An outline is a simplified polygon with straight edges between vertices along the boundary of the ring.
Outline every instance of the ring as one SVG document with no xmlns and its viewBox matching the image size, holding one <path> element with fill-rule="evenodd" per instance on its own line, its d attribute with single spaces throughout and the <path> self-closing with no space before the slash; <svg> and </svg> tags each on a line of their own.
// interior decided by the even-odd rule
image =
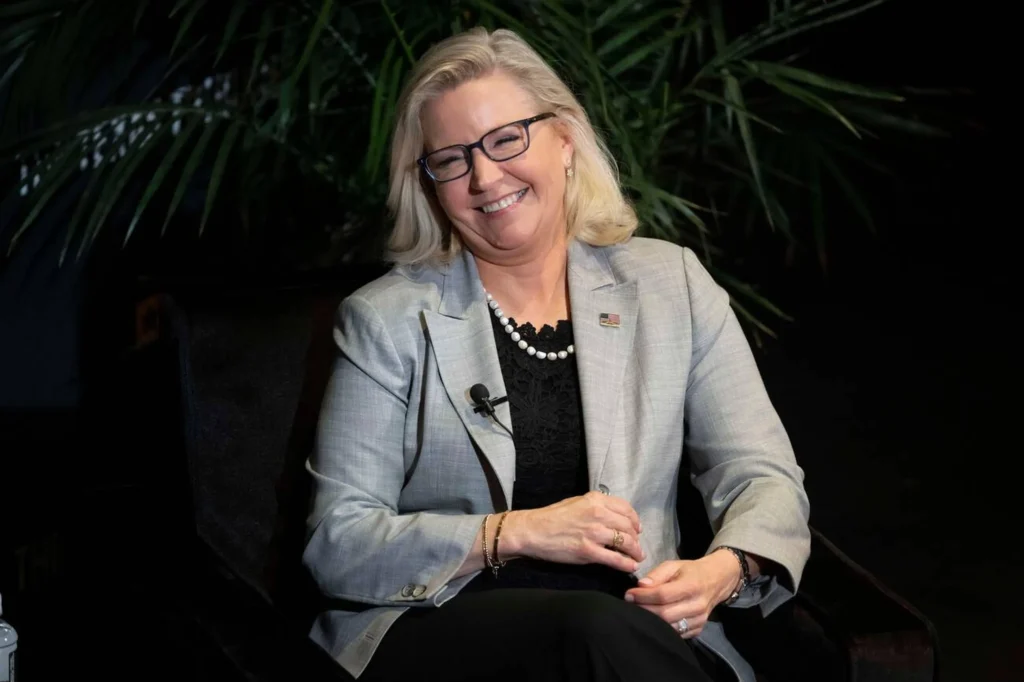
<svg viewBox="0 0 1024 682">
<path fill-rule="evenodd" d="M 680 635 L 686 634 L 689 629 L 688 621 L 684 618 L 676 623 L 676 629 Z"/>
<path fill-rule="evenodd" d="M 624 537 L 616 528 L 613 532 L 612 546 L 617 549 L 621 547 L 624 541 Z"/>
</svg>

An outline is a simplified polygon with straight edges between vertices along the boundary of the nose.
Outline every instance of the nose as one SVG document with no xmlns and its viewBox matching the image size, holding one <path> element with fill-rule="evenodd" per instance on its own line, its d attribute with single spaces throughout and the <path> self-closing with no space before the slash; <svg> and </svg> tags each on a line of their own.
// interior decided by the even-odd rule
<svg viewBox="0 0 1024 682">
<path fill-rule="evenodd" d="M 485 189 L 494 184 L 502 178 L 503 172 L 498 163 L 494 162 L 479 149 L 472 150 L 473 158 L 473 166 L 471 172 L 471 183 L 474 189 Z"/>
</svg>

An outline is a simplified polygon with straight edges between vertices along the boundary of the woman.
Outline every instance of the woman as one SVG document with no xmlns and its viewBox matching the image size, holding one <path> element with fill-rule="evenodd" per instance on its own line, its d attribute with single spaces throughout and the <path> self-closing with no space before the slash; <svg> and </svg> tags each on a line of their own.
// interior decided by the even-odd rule
<svg viewBox="0 0 1024 682">
<path fill-rule="evenodd" d="M 727 298 L 690 251 L 661 241 L 631 238 L 637 222 L 619 187 L 613 163 L 576 99 L 543 60 L 512 32 L 476 29 L 439 43 L 420 60 L 401 97 L 392 150 L 389 205 L 398 220 L 390 243 L 395 268 L 342 302 L 334 333 L 339 353 L 322 408 L 317 448 L 307 464 L 315 485 L 304 561 L 331 603 L 311 633 L 352 675 L 365 679 L 652 680 L 701 681 L 718 678 L 753 682 L 753 673 L 709 616 L 718 604 L 772 610 L 794 593 L 809 551 L 808 503 L 786 433 L 773 409 Z M 716 537 L 704 558 L 679 560 L 675 489 L 684 446 Z"/>
</svg>

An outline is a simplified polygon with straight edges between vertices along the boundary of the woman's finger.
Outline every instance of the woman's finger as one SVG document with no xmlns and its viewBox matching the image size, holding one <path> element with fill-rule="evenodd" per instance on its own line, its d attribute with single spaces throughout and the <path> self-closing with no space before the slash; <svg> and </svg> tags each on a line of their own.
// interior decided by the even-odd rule
<svg viewBox="0 0 1024 682">
<path fill-rule="evenodd" d="M 606 565 L 614 569 L 627 573 L 635 572 L 638 568 L 638 562 L 635 560 L 619 552 L 595 544 L 591 546 L 589 559 L 594 563 L 598 563 Z"/>
<path fill-rule="evenodd" d="M 641 524 L 639 516 L 627 500 L 613 496 L 607 495 L 602 497 L 608 509 L 629 519 L 636 533 L 639 533 L 641 529 Z"/>
<path fill-rule="evenodd" d="M 639 561 L 644 559 L 637 534 L 631 520 L 627 517 L 606 509 L 600 515 L 595 527 L 595 533 L 592 538 L 596 542 L 628 554 Z M 624 537 L 621 543 L 618 547 L 614 542 L 616 530 Z"/>
<path fill-rule="evenodd" d="M 679 633 L 685 638 L 690 638 L 699 635 L 708 619 L 707 613 L 681 603 L 664 606 L 641 607 L 653 613 L 678 630 L 678 625 L 682 619 L 686 620 L 687 629 L 685 633 Z"/>
<path fill-rule="evenodd" d="M 631 557 L 638 562 L 642 562 L 646 558 L 638 540 L 632 533 L 632 527 L 627 519 L 620 517 L 619 527 L 600 528 L 595 532 L 594 542 Z"/>
</svg>

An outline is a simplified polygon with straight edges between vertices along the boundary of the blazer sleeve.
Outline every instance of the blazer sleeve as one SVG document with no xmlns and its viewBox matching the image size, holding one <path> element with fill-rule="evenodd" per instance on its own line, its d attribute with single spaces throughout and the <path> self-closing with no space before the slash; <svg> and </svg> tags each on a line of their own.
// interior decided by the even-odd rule
<svg viewBox="0 0 1024 682">
<path fill-rule="evenodd" d="M 804 472 L 798 465 L 788 436 L 768 396 L 746 338 L 730 306 L 728 294 L 712 278 L 691 250 L 683 249 L 683 262 L 691 318 L 692 352 L 685 408 L 687 419 L 687 448 L 690 455 L 692 481 L 702 495 L 714 535 L 709 551 L 726 544 L 773 561 L 782 569 L 769 577 L 758 580 L 732 605 L 738 608 L 759 605 L 765 616 L 795 594 L 810 551 L 809 504 L 803 485 Z"/>
<path fill-rule="evenodd" d="M 302 559 L 323 593 L 329 597 L 376 605 L 438 606 L 458 592 L 447 587 L 473 547 L 483 516 L 458 513 L 398 513 L 398 503 L 405 477 L 403 450 L 412 366 L 406 367 L 378 312 L 365 300 L 352 295 L 340 305 L 334 335 L 339 351 L 323 400 L 315 447 L 306 465 L 312 477 L 312 509 L 307 522 L 307 541 Z"/>
</svg>

